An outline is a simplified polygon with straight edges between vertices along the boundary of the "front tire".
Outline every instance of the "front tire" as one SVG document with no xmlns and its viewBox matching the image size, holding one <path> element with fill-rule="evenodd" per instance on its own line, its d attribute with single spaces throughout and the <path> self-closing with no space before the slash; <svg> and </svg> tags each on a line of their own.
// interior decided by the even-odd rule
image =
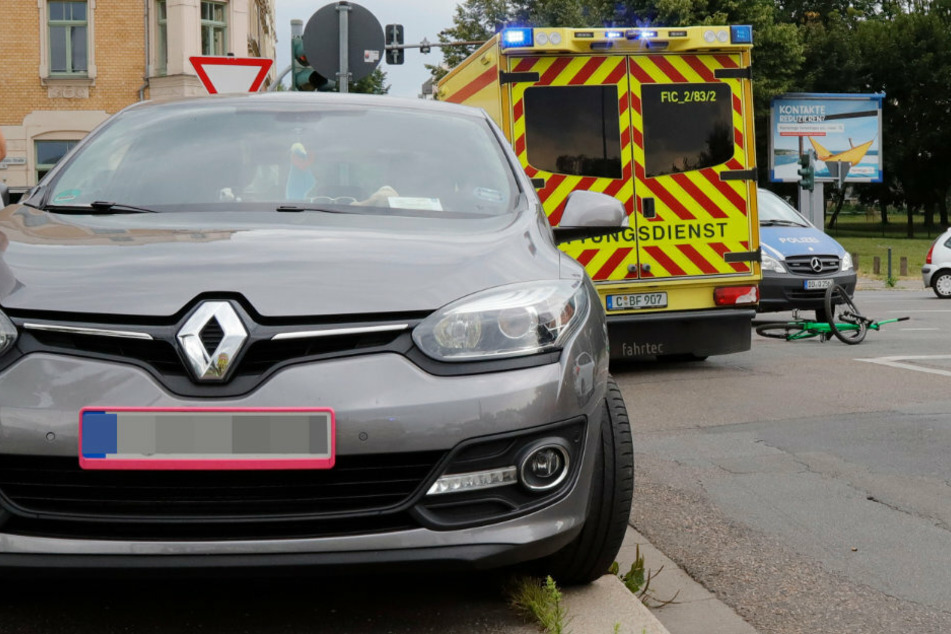
<svg viewBox="0 0 951 634">
<path fill-rule="evenodd" d="M 935 274 L 931 281 L 931 285 L 936 296 L 941 299 L 947 299 L 951 298 L 951 270 L 942 270 Z"/>
<path fill-rule="evenodd" d="M 620 548 L 630 518 L 634 478 L 633 444 L 627 411 L 615 379 L 609 377 L 606 397 L 602 409 L 600 442 L 595 446 L 595 462 L 591 485 L 588 513 L 582 531 L 572 542 L 545 560 L 542 568 L 562 585 L 587 584 L 607 573 Z"/>
<path fill-rule="evenodd" d="M 864 340 L 868 329 L 868 321 L 859 312 L 851 298 L 843 287 L 839 285 L 832 285 L 826 292 L 824 303 L 826 311 L 829 317 L 829 324 L 832 334 L 842 342 L 851 345 L 857 344 Z M 849 326 L 843 329 L 843 325 Z M 837 320 L 842 320 L 838 324 Z"/>
</svg>

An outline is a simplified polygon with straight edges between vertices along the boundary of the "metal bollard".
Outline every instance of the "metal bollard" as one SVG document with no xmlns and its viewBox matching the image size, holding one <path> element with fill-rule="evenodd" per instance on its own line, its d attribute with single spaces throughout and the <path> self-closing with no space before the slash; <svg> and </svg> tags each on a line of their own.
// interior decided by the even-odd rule
<svg viewBox="0 0 951 634">
<path fill-rule="evenodd" d="M 893 280 L 892 269 L 892 249 L 889 247 L 887 250 L 887 280 Z"/>
</svg>

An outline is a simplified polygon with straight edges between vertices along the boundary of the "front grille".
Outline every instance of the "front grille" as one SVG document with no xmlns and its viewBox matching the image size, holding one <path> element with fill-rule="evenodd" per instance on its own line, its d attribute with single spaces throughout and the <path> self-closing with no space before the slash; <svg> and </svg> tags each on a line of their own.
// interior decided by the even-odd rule
<svg viewBox="0 0 951 634">
<path fill-rule="evenodd" d="M 383 349 L 394 343 L 403 333 L 393 331 L 389 332 L 372 332 L 308 338 L 280 340 L 263 339 L 253 342 L 239 363 L 234 377 L 247 377 L 260 376 L 280 364 L 301 360 L 360 353 Z M 42 331 L 28 331 L 40 345 L 40 351 L 79 353 L 109 360 L 135 361 L 154 369 L 157 374 L 164 377 L 184 377 L 189 375 L 173 342 L 161 340 L 143 340 L 64 332 Z M 223 334 L 219 328 L 206 327 L 201 334 L 202 342 L 210 354 L 215 350 Z"/>
<path fill-rule="evenodd" d="M 830 255 L 808 255 L 804 256 L 792 256 L 785 259 L 786 267 L 793 273 L 804 275 L 826 275 L 838 271 L 840 266 L 840 261 L 838 256 Z M 817 271 L 813 266 L 812 260 L 816 257 L 821 265 L 821 269 Z"/>
<path fill-rule="evenodd" d="M 362 533 L 393 525 L 403 525 L 409 520 L 399 512 L 408 506 L 443 456 L 439 451 L 365 456 L 339 456 L 332 470 L 218 471 L 89 471 L 80 469 L 76 457 L 0 456 L 0 495 L 4 507 L 14 515 L 10 524 L 33 534 L 80 533 L 85 536 L 140 537 L 156 534 L 168 537 L 189 538 L 310 535 L 354 531 Z"/>
</svg>

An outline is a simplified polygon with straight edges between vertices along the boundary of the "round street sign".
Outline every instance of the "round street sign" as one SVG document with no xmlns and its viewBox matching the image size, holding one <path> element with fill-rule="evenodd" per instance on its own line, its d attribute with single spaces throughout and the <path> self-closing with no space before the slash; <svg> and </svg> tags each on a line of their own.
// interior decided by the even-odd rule
<svg viewBox="0 0 951 634">
<path fill-rule="evenodd" d="M 383 27 L 369 10 L 352 2 L 339 2 L 324 6 L 312 15 L 308 21 L 303 33 L 303 44 L 308 63 L 315 71 L 326 78 L 336 81 L 340 66 L 340 37 L 339 28 L 340 22 L 338 5 L 348 5 L 348 68 L 352 81 L 357 81 L 371 74 L 379 64 L 385 49 Z"/>
</svg>

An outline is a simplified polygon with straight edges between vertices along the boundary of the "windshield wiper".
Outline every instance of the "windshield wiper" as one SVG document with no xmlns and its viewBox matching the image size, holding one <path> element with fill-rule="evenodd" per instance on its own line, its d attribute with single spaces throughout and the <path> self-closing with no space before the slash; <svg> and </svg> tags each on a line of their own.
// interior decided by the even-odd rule
<svg viewBox="0 0 951 634">
<path fill-rule="evenodd" d="M 125 213 L 161 213 L 156 210 L 113 202 L 105 201 L 95 201 L 87 205 L 61 205 L 49 204 L 43 207 L 44 210 L 60 213 L 96 214 Z"/>
<path fill-rule="evenodd" d="M 155 210 L 147 208 L 129 205 L 123 203 L 97 200 L 92 202 L 90 206 L 97 211 L 103 212 L 126 213 L 160 213 Z"/>
<path fill-rule="evenodd" d="M 809 225 L 802 224 L 794 221 L 786 220 L 763 220 L 759 223 L 763 226 L 789 226 L 802 227 L 806 227 Z"/>
<path fill-rule="evenodd" d="M 293 205 L 281 205 L 276 208 L 275 211 L 282 212 L 301 212 L 310 211 L 337 214 L 348 214 L 361 213 L 360 211 L 356 210 L 335 209 L 324 207 L 303 206 Z"/>
</svg>

